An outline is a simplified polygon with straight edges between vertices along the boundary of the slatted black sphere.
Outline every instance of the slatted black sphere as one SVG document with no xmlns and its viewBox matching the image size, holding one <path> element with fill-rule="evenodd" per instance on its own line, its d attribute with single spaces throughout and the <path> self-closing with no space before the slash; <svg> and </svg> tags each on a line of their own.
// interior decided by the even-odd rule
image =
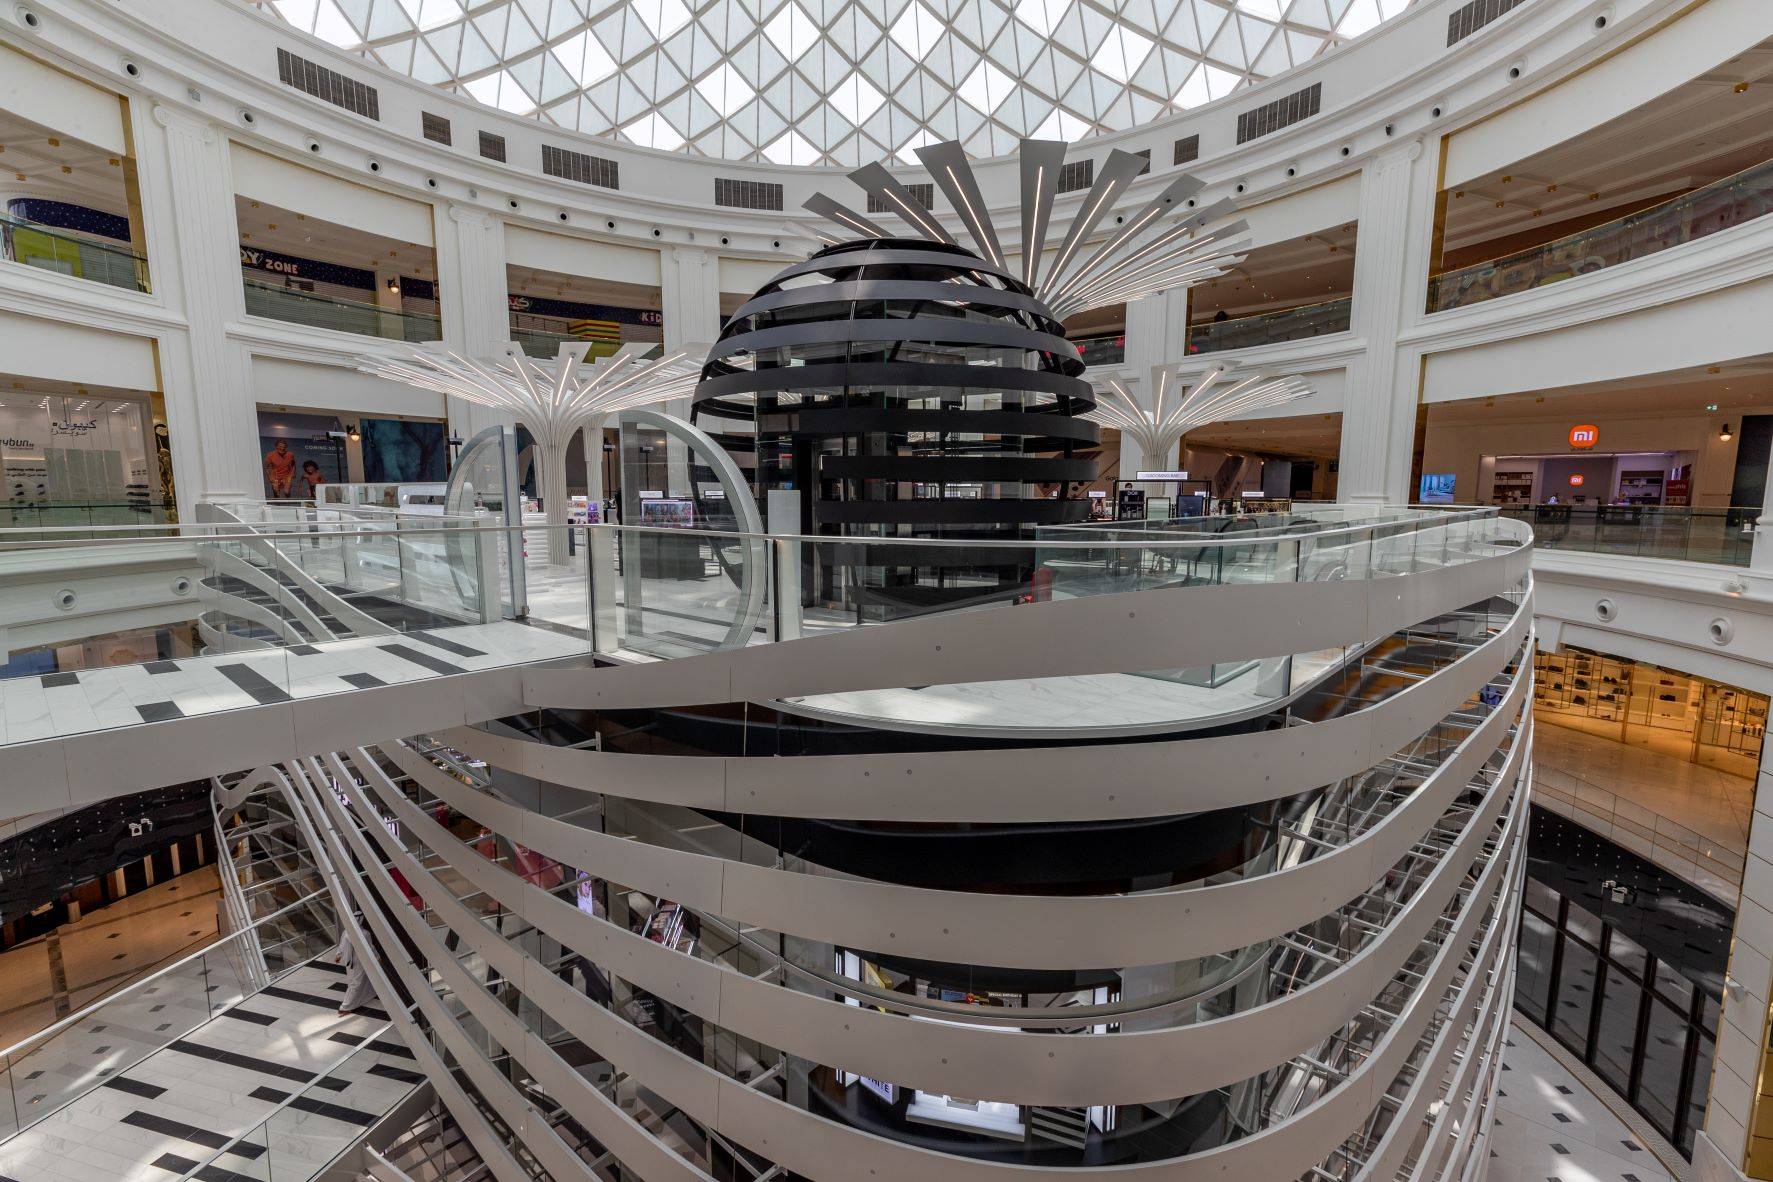
<svg viewBox="0 0 1773 1182">
<path fill-rule="evenodd" d="M 1038 529 L 1087 519 L 1088 503 L 1076 495 L 1095 475 L 1099 427 L 1080 416 L 1095 404 L 1083 361 L 1052 314 L 1019 278 L 961 247 L 919 239 L 881 238 L 833 245 L 777 274 L 727 320 L 695 394 L 696 413 L 742 460 L 753 464 L 759 501 L 778 489 L 798 492 L 801 533 L 833 537 L 1032 542 Z M 814 596 L 886 615 L 998 596 L 1027 583 L 1032 547 L 951 546 L 869 547 L 865 559 L 852 550 L 846 563 L 816 563 Z"/>
</svg>

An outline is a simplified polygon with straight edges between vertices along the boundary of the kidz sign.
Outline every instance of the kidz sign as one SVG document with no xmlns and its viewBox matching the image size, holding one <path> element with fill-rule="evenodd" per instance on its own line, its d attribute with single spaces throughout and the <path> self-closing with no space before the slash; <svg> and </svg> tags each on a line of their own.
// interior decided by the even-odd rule
<svg viewBox="0 0 1773 1182">
<path fill-rule="evenodd" d="M 1575 449 L 1585 450 L 1594 448 L 1598 442 L 1598 427 L 1591 424 L 1573 425 L 1569 431 L 1568 438 L 1570 446 Z"/>
</svg>

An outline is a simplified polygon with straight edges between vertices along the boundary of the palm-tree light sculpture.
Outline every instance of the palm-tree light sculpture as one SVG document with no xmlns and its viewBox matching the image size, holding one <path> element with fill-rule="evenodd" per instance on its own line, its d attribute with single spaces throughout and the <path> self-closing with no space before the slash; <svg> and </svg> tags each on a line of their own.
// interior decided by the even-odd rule
<svg viewBox="0 0 1773 1182">
<path fill-rule="evenodd" d="M 1191 429 L 1253 411 L 1277 408 L 1311 395 L 1314 387 L 1297 375 L 1274 378 L 1262 374 L 1234 375 L 1225 367 L 1214 367 L 1188 382 L 1171 367 L 1153 367 L 1149 405 L 1141 402 L 1118 378 L 1108 378 L 1099 385 L 1097 406 L 1084 416 L 1104 426 L 1113 427 L 1138 444 L 1142 453 L 1141 470 L 1161 470 L 1171 466 L 1170 453 Z"/>
<path fill-rule="evenodd" d="M 1229 197 L 1196 209 L 1195 197 L 1205 183 L 1190 174 L 1179 174 L 1142 206 L 1109 220 L 1126 189 L 1150 166 L 1148 158 L 1117 149 L 1108 153 L 1055 248 L 1049 241 L 1058 182 L 1068 146 L 1062 141 L 1023 139 L 1019 149 L 1020 227 L 1015 250 L 1006 249 L 961 144 L 953 141 L 918 148 L 916 153 L 985 261 L 1023 283 L 1052 317 L 1062 320 L 1084 310 L 1127 301 L 1220 276 L 1241 260 L 1250 243 L 1247 222 L 1232 219 L 1238 204 Z M 850 178 L 880 207 L 894 214 L 910 229 L 910 236 L 956 246 L 955 238 L 906 186 L 877 162 L 850 173 Z M 803 229 L 828 245 L 852 239 L 906 237 L 820 193 L 805 202 L 805 208 L 839 228 L 838 235 L 819 225 Z M 1097 232 L 1106 226 L 1113 229 L 1098 240 Z"/>
<path fill-rule="evenodd" d="M 355 365 L 362 372 L 461 399 L 513 416 L 531 431 L 540 457 L 538 480 L 548 525 L 550 563 L 566 563 L 568 508 L 566 457 L 572 437 L 581 430 L 587 431 L 586 453 L 590 470 L 597 471 L 602 428 L 608 417 L 622 411 L 686 396 L 694 390 L 708 346 L 689 344 L 652 361 L 642 355 L 652 346 L 629 342 L 612 355 L 585 362 L 590 342 L 563 342 L 551 365 L 531 358 L 510 343 L 501 357 L 484 361 L 446 350 L 414 346 L 396 356 L 362 356 Z"/>
</svg>

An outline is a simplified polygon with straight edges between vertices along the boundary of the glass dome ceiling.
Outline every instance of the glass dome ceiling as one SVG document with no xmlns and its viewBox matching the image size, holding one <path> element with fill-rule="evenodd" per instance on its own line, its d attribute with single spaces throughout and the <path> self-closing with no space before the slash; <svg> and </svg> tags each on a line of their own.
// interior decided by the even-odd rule
<svg viewBox="0 0 1773 1182">
<path fill-rule="evenodd" d="M 955 138 L 978 158 L 1008 154 L 1022 136 L 1069 140 L 1128 128 L 1223 96 L 1247 83 L 1286 71 L 1402 12 L 1413 0 L 256 0 L 258 5 L 302 30 L 416 79 L 460 92 L 490 106 L 577 131 L 711 157 L 801 165 L 856 166 L 879 159 L 915 164 L 915 147 Z"/>
</svg>

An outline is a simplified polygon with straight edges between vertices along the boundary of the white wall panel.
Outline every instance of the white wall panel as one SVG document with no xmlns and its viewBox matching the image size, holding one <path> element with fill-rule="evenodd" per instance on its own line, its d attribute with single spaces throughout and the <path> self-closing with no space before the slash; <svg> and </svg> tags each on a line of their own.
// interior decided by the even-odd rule
<svg viewBox="0 0 1773 1182">
<path fill-rule="evenodd" d="M 1481 345 L 1430 354 L 1425 360 L 1423 402 L 1432 403 L 1539 390 L 1659 373 L 1773 352 L 1773 279 L 1760 279 L 1733 287 L 1631 312 L 1543 332 L 1514 335 Z"/>
<path fill-rule="evenodd" d="M 1444 187 L 1451 188 L 1575 138 L 1590 129 L 1647 103 L 1734 57 L 1749 46 L 1773 36 L 1773 5 L 1763 0 L 1699 0 L 1684 16 L 1553 88 L 1452 136 L 1447 145 Z"/>
<path fill-rule="evenodd" d="M 0 313 L 0 372 L 12 376 L 108 386 L 130 391 L 157 392 L 159 385 L 152 339 L 89 327 L 81 323 Z"/>
<path fill-rule="evenodd" d="M 253 150 L 236 143 L 231 145 L 231 166 L 237 194 L 309 216 L 401 241 L 427 246 L 433 244 L 432 217 L 430 206 Z"/>
<path fill-rule="evenodd" d="M 508 224 L 505 228 L 505 251 L 508 264 L 609 281 L 656 286 L 661 284 L 660 251 L 564 234 L 554 234 Z"/>
<path fill-rule="evenodd" d="M 46 128 L 53 134 L 61 134 L 120 155 L 127 154 L 128 139 L 123 124 L 123 105 L 118 94 L 95 87 L 0 43 L 0 109 Z"/>
<path fill-rule="evenodd" d="M 374 415 L 379 414 L 445 418 L 445 398 L 441 394 L 373 377 L 345 367 L 296 361 L 260 355 L 252 357 L 253 397 L 256 403 Z"/>
</svg>

